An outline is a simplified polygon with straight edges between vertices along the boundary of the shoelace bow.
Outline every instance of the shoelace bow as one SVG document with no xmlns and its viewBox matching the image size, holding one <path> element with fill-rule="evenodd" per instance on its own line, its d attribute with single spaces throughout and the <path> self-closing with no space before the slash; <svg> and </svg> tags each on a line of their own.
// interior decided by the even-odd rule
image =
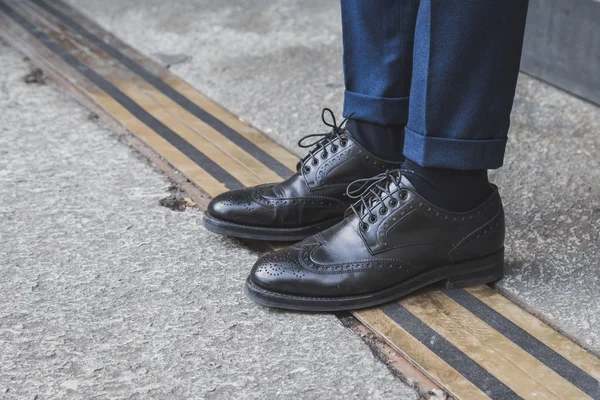
<svg viewBox="0 0 600 400">
<path fill-rule="evenodd" d="M 377 217 L 371 210 L 380 203 L 382 206 L 379 211 L 382 214 L 386 214 L 388 210 L 384 202 L 387 197 L 391 198 L 389 204 L 392 208 L 398 205 L 398 200 L 392 197 L 392 191 L 391 184 L 393 183 L 400 192 L 400 199 L 405 200 L 408 195 L 407 189 L 403 189 L 401 181 L 403 173 L 410 173 L 422 176 L 414 171 L 400 168 L 401 169 L 389 170 L 370 178 L 359 179 L 351 183 L 346 190 L 346 195 L 352 199 L 359 199 L 351 207 L 356 216 L 360 219 L 368 213 L 369 215 L 369 222 L 373 223 L 377 221 Z M 361 222 L 360 228 L 364 230 L 369 228 L 367 223 Z M 360 186 L 355 188 L 356 184 Z"/>
<path fill-rule="evenodd" d="M 298 141 L 298 146 L 302 148 L 307 148 L 314 147 L 301 161 L 302 165 L 306 172 L 310 171 L 310 167 L 306 164 L 312 160 L 312 165 L 318 165 L 318 159 L 315 154 L 321 149 L 323 149 L 321 156 L 324 160 L 328 155 L 326 148 L 327 145 L 331 144 L 334 140 L 339 138 L 342 146 L 346 146 L 346 140 L 340 136 L 344 132 L 343 127 L 348 120 L 355 114 L 353 113 L 346 117 L 338 126 L 336 120 L 335 115 L 332 110 L 328 108 L 324 108 L 322 111 L 322 120 L 325 125 L 331 127 L 331 131 L 326 133 L 310 134 L 305 136 Z M 320 138 L 308 144 L 302 143 L 311 138 Z M 328 122 L 326 118 L 326 112 L 330 115 L 332 122 Z M 332 152 L 336 152 L 338 147 L 334 145 L 330 148 Z"/>
</svg>

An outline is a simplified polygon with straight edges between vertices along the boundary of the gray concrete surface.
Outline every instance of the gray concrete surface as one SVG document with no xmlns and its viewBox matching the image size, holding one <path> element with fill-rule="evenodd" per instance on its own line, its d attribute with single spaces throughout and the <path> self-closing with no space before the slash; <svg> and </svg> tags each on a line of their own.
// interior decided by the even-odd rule
<svg viewBox="0 0 600 400">
<path fill-rule="evenodd" d="M 30 68 L 16 52 L 0 42 L 0 300 L 0 399 L 177 399 L 181 398 L 256 399 L 287 398 L 323 399 L 376 398 L 414 399 L 418 396 L 391 375 L 356 335 L 345 329 L 333 315 L 308 315 L 271 311 L 249 302 L 242 293 L 244 278 L 257 256 L 233 241 L 205 232 L 200 223 L 202 213 L 193 210 L 180 213 L 158 206 L 159 199 L 168 195 L 169 182 L 109 131 L 88 119 L 88 111 L 51 87 L 24 83 L 21 79 Z"/>
<path fill-rule="evenodd" d="M 151 0 L 123 2 L 116 0 L 68 0 L 103 26 L 142 52 L 164 63 L 171 64 L 171 69 L 212 98 L 269 134 L 286 147 L 301 155 L 295 143 L 302 135 L 323 131 L 319 111 L 324 105 L 340 111 L 343 91 L 339 5 L 338 0 L 256 0 L 234 1 L 212 0 L 181 0 L 170 2 Z M 500 185 L 508 214 L 508 276 L 497 286 L 500 290 L 527 308 L 539 314 L 582 344 L 600 354 L 600 159 L 600 109 L 526 76 L 521 76 L 513 116 L 513 123 L 505 167 L 492 173 L 493 180 Z M 171 59 L 182 60 L 174 65 Z"/>
<path fill-rule="evenodd" d="M 497 285 L 499 289 L 534 313 L 538 313 L 591 350 L 600 355 L 600 108 L 522 74 L 512 116 L 512 124 L 505 166 L 491 174 L 491 178 L 501 189 L 507 213 L 507 230 L 508 268 L 506 278 Z"/>
</svg>

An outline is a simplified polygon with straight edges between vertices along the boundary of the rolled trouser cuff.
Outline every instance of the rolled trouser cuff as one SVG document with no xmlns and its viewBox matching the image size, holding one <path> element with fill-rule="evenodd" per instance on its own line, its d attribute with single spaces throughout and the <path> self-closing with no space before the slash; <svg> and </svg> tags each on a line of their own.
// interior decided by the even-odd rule
<svg viewBox="0 0 600 400">
<path fill-rule="evenodd" d="M 478 140 L 467 140 L 426 136 L 417 133 L 407 128 L 405 132 L 404 156 L 409 159 L 424 167 L 445 168 L 462 170 L 485 169 L 493 169 L 502 167 L 507 138 Z"/>
<path fill-rule="evenodd" d="M 343 114 L 345 118 L 353 113 L 352 118 L 359 120 L 382 125 L 388 125 L 405 124 L 408 119 L 409 97 L 396 98 L 373 97 L 345 90 L 344 99 L 344 109 Z"/>
</svg>

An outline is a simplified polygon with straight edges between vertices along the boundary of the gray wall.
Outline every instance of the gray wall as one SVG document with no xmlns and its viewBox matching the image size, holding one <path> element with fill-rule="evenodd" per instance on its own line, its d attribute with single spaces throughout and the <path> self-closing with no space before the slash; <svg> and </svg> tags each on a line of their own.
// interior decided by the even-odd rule
<svg viewBox="0 0 600 400">
<path fill-rule="evenodd" d="M 521 68 L 525 72 L 588 100 L 600 105 L 600 0 L 530 0 L 529 10 Z"/>
</svg>

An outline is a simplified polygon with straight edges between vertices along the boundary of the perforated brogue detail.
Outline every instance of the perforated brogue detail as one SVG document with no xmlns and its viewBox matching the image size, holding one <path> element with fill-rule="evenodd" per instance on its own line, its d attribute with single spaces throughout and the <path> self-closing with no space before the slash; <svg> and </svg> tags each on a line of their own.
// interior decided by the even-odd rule
<svg viewBox="0 0 600 400">
<path fill-rule="evenodd" d="M 316 165 L 311 163 L 306 170 L 304 167 L 301 172 L 309 188 L 313 189 L 328 187 L 341 184 L 332 174 L 339 165 L 350 159 L 355 159 L 351 162 L 361 166 L 364 170 L 365 177 L 369 177 L 383 171 L 390 169 L 398 168 L 399 163 L 387 162 L 376 157 L 364 149 L 353 140 L 349 132 L 345 131 L 339 138 L 335 140 L 328 146 L 320 150 L 315 155 Z M 335 152 L 331 148 L 338 148 Z M 344 182 L 346 185 L 352 182 Z M 326 153 L 326 157 L 321 156 Z"/>
<path fill-rule="evenodd" d="M 407 263 L 399 260 L 390 260 L 386 259 L 376 260 L 365 260 L 348 263 L 318 264 L 313 261 L 310 255 L 318 245 L 310 245 L 306 246 L 296 246 L 273 253 L 267 255 L 262 258 L 255 271 L 255 274 L 260 277 L 278 277 L 288 273 L 299 279 L 305 278 L 309 273 L 324 274 L 339 274 L 359 272 L 370 270 L 378 270 L 383 272 L 387 270 L 398 269 L 402 268 L 405 273 L 411 274 L 413 267 Z"/>
<path fill-rule="evenodd" d="M 365 260 L 357 260 L 353 262 L 328 263 L 326 264 L 315 262 L 311 255 L 319 246 L 317 243 L 312 245 L 302 246 L 299 251 L 299 259 L 302 267 L 320 273 L 343 273 L 360 272 L 370 270 L 386 270 L 402 268 L 409 274 L 413 266 L 403 261 L 391 259 Z"/>
<path fill-rule="evenodd" d="M 372 251 L 377 252 L 387 249 L 393 246 L 390 242 L 388 235 L 395 225 L 413 212 L 418 211 L 424 214 L 428 217 L 461 225 L 469 224 L 475 219 L 492 211 L 496 211 L 502 208 L 498 198 L 493 197 L 477 208 L 470 212 L 464 213 L 455 213 L 446 211 L 437 207 L 426 201 L 416 194 L 412 189 L 404 188 L 399 188 L 390 194 L 393 195 L 383 203 L 376 205 L 372 210 L 361 219 L 363 224 L 369 224 L 368 229 L 360 229 L 360 233 L 363 238 Z M 398 193 L 403 191 L 408 193 L 407 197 L 404 201 L 398 198 Z M 392 208 L 389 204 L 389 200 L 396 200 L 400 206 Z M 378 216 L 374 223 L 368 220 L 370 214 Z M 387 208 L 388 212 L 383 216 L 380 211 L 383 208 Z M 501 220 L 497 225 L 504 224 Z"/>
<path fill-rule="evenodd" d="M 242 202 L 250 202 L 252 201 L 250 197 L 247 192 L 248 191 L 242 190 L 235 190 L 227 192 L 219 195 L 221 201 L 227 206 L 240 204 L 238 203 Z"/>
<path fill-rule="evenodd" d="M 307 180 L 307 184 L 311 187 L 318 184 L 318 185 L 325 186 L 328 172 L 337 165 L 347 159 L 350 152 L 352 152 L 352 148 L 347 148 L 343 152 L 339 152 L 333 156 L 331 156 L 318 168 L 316 172 L 311 175 L 305 174 L 305 179 Z"/>
<path fill-rule="evenodd" d="M 455 260 L 459 257 L 461 252 L 473 245 L 476 245 L 476 242 L 480 240 L 485 240 L 489 235 L 498 234 L 503 238 L 504 237 L 505 221 L 505 215 L 499 199 L 490 204 L 480 212 L 485 213 L 488 209 L 492 209 L 496 211 L 496 214 L 485 224 L 479 227 L 458 241 L 449 252 L 451 259 Z"/>
<path fill-rule="evenodd" d="M 240 189 L 223 193 L 216 198 L 218 202 L 220 207 L 233 207 L 242 208 L 247 211 L 250 212 L 260 208 L 260 207 L 254 200 L 249 192 L 245 189 Z"/>
<path fill-rule="evenodd" d="M 345 203 L 340 200 L 334 198 L 323 196 L 311 196 L 296 198 L 277 198 L 277 199 L 266 197 L 263 193 L 273 185 L 265 186 L 261 189 L 253 191 L 250 194 L 251 199 L 264 207 L 273 208 L 286 208 L 302 206 L 303 207 L 312 207 L 317 208 L 324 207 L 331 208 L 331 207 L 343 209 L 347 207 Z"/>
<path fill-rule="evenodd" d="M 292 248 L 288 248 L 263 256 L 254 273 L 258 279 L 265 279 L 282 276 L 287 273 L 298 279 L 302 279 L 306 276 L 306 272 L 298 260 L 298 252 Z"/>
</svg>

